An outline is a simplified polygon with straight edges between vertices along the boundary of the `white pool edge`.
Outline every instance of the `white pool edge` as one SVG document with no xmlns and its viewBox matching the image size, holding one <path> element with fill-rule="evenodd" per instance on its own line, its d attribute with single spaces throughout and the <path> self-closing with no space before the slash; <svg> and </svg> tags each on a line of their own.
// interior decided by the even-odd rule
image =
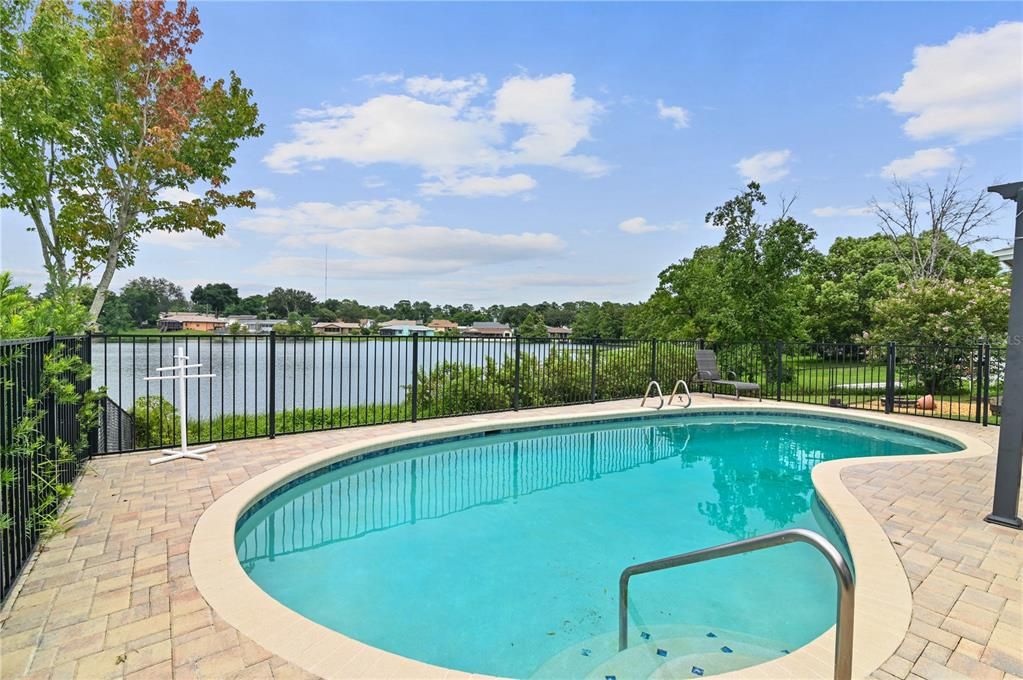
<svg viewBox="0 0 1023 680">
<path fill-rule="evenodd" d="M 359 642 L 299 615 L 269 596 L 248 577 L 238 561 L 234 543 L 237 521 L 250 506 L 272 490 L 305 473 L 345 459 L 386 448 L 452 436 L 511 429 L 609 419 L 678 415 L 681 410 L 655 411 L 633 407 L 583 413 L 493 418 L 485 416 L 466 417 L 464 422 L 435 426 L 425 423 L 414 433 L 384 434 L 354 443 L 326 448 L 276 466 L 244 482 L 217 499 L 198 520 L 189 547 L 189 562 L 194 584 L 217 615 L 262 647 L 310 673 L 327 678 L 416 678 L 481 677 L 403 657 Z M 815 466 L 811 475 L 819 497 L 831 512 L 845 536 L 857 570 L 853 677 L 866 677 L 893 654 L 908 631 L 912 609 L 912 595 L 904 569 L 884 530 L 841 481 L 841 471 L 848 467 L 878 463 L 944 461 L 988 455 L 993 449 L 974 437 L 941 429 L 928 423 L 895 422 L 882 415 L 802 405 L 744 401 L 694 406 L 687 412 L 747 411 L 815 413 L 833 418 L 879 424 L 951 440 L 964 446 L 958 452 L 834 460 Z M 721 676 L 751 678 L 831 678 L 833 670 L 834 627 L 806 645 L 781 658 Z"/>
</svg>

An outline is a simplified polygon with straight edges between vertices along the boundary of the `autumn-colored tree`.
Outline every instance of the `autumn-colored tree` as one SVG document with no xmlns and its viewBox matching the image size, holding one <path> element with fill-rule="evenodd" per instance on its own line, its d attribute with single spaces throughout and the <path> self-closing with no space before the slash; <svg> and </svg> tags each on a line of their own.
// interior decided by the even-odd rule
<svg viewBox="0 0 1023 680">
<path fill-rule="evenodd" d="M 3 5 L 2 63 L 4 118 L 0 128 L 2 204 L 28 215 L 40 239 L 44 262 L 54 288 L 65 289 L 72 280 L 99 271 L 89 316 L 96 321 L 116 270 L 134 263 L 139 240 L 148 231 L 182 232 L 194 229 L 212 238 L 222 233 L 225 225 L 216 217 L 224 207 L 254 207 L 252 191 L 226 191 L 228 169 L 236 162 L 233 155 L 241 140 L 263 134 L 256 105 L 236 74 L 211 82 L 194 72 L 188 58 L 202 35 L 197 11 L 182 0 L 172 7 L 157 1 L 133 0 L 123 4 L 102 0 L 86 3 L 75 13 L 64 0 L 43 0 L 34 6 L 24 0 L 7 0 Z"/>
</svg>

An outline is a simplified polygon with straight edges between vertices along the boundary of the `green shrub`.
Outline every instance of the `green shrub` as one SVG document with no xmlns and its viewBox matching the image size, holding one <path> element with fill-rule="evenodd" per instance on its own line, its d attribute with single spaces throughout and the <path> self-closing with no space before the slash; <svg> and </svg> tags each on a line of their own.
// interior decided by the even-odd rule
<svg viewBox="0 0 1023 680">
<path fill-rule="evenodd" d="M 142 448 L 149 447 L 174 445 L 178 439 L 180 426 L 176 410 L 172 403 L 162 397 L 158 396 L 140 397 L 135 401 L 131 414 L 134 420 L 135 427 L 136 447 Z"/>
</svg>

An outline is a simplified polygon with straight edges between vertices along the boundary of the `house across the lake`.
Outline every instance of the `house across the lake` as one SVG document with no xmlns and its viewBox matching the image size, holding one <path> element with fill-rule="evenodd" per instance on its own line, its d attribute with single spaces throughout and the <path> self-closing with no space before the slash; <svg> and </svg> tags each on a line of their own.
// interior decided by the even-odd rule
<svg viewBox="0 0 1023 680">
<path fill-rule="evenodd" d="M 332 321 L 330 322 L 320 322 L 313 325 L 314 333 L 328 335 L 359 335 L 361 331 L 361 324 L 341 321 Z"/>
<path fill-rule="evenodd" d="M 428 327 L 433 329 L 438 333 L 443 332 L 458 331 L 458 324 L 452 321 L 444 319 L 433 319 L 427 325 Z"/>
<path fill-rule="evenodd" d="M 232 315 L 227 317 L 228 325 L 236 323 L 244 327 L 248 333 L 261 334 L 269 333 L 278 324 L 287 323 L 287 319 L 259 319 L 252 315 Z"/>
<path fill-rule="evenodd" d="M 471 326 L 464 330 L 462 334 L 466 336 L 500 338 L 512 338 L 513 332 L 509 325 L 496 322 L 474 322 Z"/>
<path fill-rule="evenodd" d="M 185 312 L 184 313 L 170 312 L 162 315 L 157 321 L 157 327 L 161 332 L 182 331 L 214 332 L 225 329 L 230 320 L 210 314 L 205 314 Z"/>
<path fill-rule="evenodd" d="M 545 326 L 549 337 L 553 339 L 568 339 L 572 333 L 571 328 L 562 326 Z"/>
<path fill-rule="evenodd" d="M 391 320 L 377 324 L 377 332 L 383 336 L 432 336 L 436 334 L 434 329 L 424 325 L 418 320 Z"/>
</svg>

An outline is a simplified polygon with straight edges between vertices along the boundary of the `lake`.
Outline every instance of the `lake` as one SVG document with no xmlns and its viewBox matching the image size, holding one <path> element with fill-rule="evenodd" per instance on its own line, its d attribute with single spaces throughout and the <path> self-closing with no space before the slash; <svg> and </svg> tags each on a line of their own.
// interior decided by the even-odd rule
<svg viewBox="0 0 1023 680">
<path fill-rule="evenodd" d="M 190 363 L 203 363 L 203 367 L 189 372 L 215 373 L 216 378 L 192 380 L 188 383 L 187 411 L 189 419 L 211 419 L 222 414 L 266 414 L 268 389 L 269 336 L 179 336 L 115 336 L 93 339 L 93 387 L 107 386 L 109 397 L 128 411 L 139 397 L 161 396 L 177 406 L 177 396 L 173 381 L 145 381 L 144 377 L 157 375 L 156 368 L 174 364 L 175 347 L 183 347 Z M 413 341 L 408 337 L 385 338 L 341 337 L 323 338 L 277 336 L 276 343 L 276 407 L 278 411 L 294 408 L 336 408 L 367 404 L 401 404 L 412 381 Z M 418 339 L 418 367 L 425 372 L 447 361 L 481 367 L 489 358 L 499 363 L 514 355 L 516 343 L 512 339 L 488 338 L 459 339 L 423 338 Z M 534 356 L 542 362 L 555 346 L 560 351 L 591 352 L 590 344 L 522 341 L 521 357 Z"/>
</svg>

